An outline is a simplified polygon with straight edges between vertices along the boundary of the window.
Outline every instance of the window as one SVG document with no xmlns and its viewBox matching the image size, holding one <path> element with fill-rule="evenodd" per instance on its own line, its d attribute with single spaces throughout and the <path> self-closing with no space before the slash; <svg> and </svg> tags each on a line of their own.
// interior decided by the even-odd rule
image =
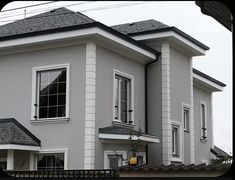
<svg viewBox="0 0 235 180">
<path fill-rule="evenodd" d="M 68 116 L 68 87 L 69 89 L 68 82 L 69 84 L 68 75 L 68 65 L 59 65 L 57 66 L 51 66 L 38 68 L 34 68 L 34 78 L 35 88 L 33 88 L 34 94 L 33 104 L 34 108 L 32 111 L 34 113 L 32 118 L 35 120 L 39 119 L 67 118 Z"/>
<path fill-rule="evenodd" d="M 146 156 L 145 152 L 137 152 L 136 157 L 137 155 L 137 165 L 141 165 L 146 164 Z"/>
<path fill-rule="evenodd" d="M 105 151 L 104 153 L 105 157 L 104 162 L 104 168 L 111 169 L 116 169 L 121 166 L 125 165 L 126 153 L 125 151 Z"/>
<path fill-rule="evenodd" d="M 60 153 L 56 154 L 37 154 L 36 157 L 37 166 L 37 170 L 64 170 L 64 155 L 63 153 Z"/>
<path fill-rule="evenodd" d="M 131 124 L 133 123 L 132 118 L 133 120 L 133 110 L 132 105 L 133 107 L 133 102 L 132 95 L 133 97 L 132 87 L 133 82 L 132 77 L 126 76 L 122 74 L 120 75 L 119 73 L 115 73 L 114 84 L 114 121 L 123 122 L 121 123 Z"/>
<path fill-rule="evenodd" d="M 189 126 L 190 118 L 190 114 L 189 116 L 190 111 L 189 107 L 183 106 L 183 116 L 184 130 L 189 132 Z"/>
<path fill-rule="evenodd" d="M 178 132 L 178 128 L 174 126 L 172 128 L 172 155 L 175 156 L 179 156 L 179 151 L 178 146 L 179 148 L 179 142 L 178 138 L 179 138 Z"/>
<path fill-rule="evenodd" d="M 205 102 L 201 102 L 200 106 L 201 116 L 201 136 L 203 140 L 206 140 L 207 138 L 207 126 L 206 111 L 206 104 Z"/>
</svg>

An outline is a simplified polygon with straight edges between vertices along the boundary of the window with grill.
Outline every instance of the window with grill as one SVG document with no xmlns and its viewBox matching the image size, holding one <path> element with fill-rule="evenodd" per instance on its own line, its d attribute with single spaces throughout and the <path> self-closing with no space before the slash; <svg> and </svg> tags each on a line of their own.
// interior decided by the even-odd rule
<svg viewBox="0 0 235 180">
<path fill-rule="evenodd" d="M 117 74 L 115 74 L 114 85 L 114 120 L 117 121 L 124 123 L 130 124 L 134 123 L 132 121 L 132 112 L 131 95 L 131 79 L 128 78 Z"/>
<path fill-rule="evenodd" d="M 206 111 L 206 105 L 205 103 L 201 103 L 200 105 L 201 115 L 201 136 L 203 140 L 206 140 L 207 138 L 207 126 Z"/>
<path fill-rule="evenodd" d="M 36 155 L 37 165 L 37 170 L 64 170 L 64 155 L 63 153 L 60 153 L 56 154 L 40 154 Z"/>
<path fill-rule="evenodd" d="M 54 68 L 48 67 L 48 69 L 46 68 L 37 68 L 39 69 L 34 71 L 35 77 L 35 89 L 34 108 L 33 113 L 34 111 L 33 120 L 48 119 L 63 118 L 67 118 L 68 116 L 67 111 L 68 113 L 68 67 L 66 66 L 58 66 L 61 68 Z"/>
</svg>

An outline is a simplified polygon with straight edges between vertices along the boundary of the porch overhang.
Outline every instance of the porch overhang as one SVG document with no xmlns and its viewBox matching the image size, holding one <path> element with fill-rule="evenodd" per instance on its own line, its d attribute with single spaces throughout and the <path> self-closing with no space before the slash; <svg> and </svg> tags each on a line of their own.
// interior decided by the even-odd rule
<svg viewBox="0 0 235 180">
<path fill-rule="evenodd" d="M 127 144 L 131 142 L 129 141 L 137 141 L 141 142 L 142 145 L 145 145 L 151 143 L 159 143 L 160 141 L 161 140 L 157 137 L 156 136 L 143 133 L 140 132 L 135 130 L 123 127 L 119 127 L 111 126 L 110 127 L 100 128 L 99 131 L 99 139 L 104 143 L 118 143 Z"/>
</svg>

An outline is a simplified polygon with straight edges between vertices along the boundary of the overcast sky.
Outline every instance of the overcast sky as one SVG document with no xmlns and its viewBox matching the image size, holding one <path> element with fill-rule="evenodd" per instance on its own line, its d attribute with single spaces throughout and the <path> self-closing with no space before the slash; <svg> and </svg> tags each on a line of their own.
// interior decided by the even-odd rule
<svg viewBox="0 0 235 180">
<path fill-rule="evenodd" d="M 45 10 L 58 8 L 64 6 L 74 11 L 79 11 L 95 20 L 96 20 L 108 26 L 117 24 L 126 23 L 150 19 L 154 19 L 170 26 L 174 26 L 188 34 L 206 45 L 210 47 L 210 49 L 205 56 L 195 57 L 193 59 L 193 67 L 213 77 L 227 85 L 222 92 L 217 92 L 213 94 L 213 108 L 214 130 L 214 144 L 229 153 L 232 152 L 232 33 L 212 18 L 201 13 L 200 8 L 196 6 L 194 1 L 184 2 L 186 1 L 154 1 L 146 2 L 124 1 L 87 2 L 85 1 L 61 1 L 29 8 L 26 8 L 26 17 L 45 12 Z M 8 11 L 5 10 L 31 5 L 43 3 L 48 1 L 18 1 L 7 4 L 1 11 L 6 11 L 0 13 L 0 25 L 6 23 L 10 23 L 10 20 L 16 20 L 24 17 L 24 9 Z"/>
</svg>

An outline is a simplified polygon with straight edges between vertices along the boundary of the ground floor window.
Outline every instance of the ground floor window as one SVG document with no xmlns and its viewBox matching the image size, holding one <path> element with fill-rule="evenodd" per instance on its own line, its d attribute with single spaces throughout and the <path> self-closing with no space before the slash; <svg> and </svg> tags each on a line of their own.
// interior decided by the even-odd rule
<svg viewBox="0 0 235 180">
<path fill-rule="evenodd" d="M 116 169 L 121 166 L 125 165 L 126 153 L 125 151 L 105 151 L 104 154 L 104 168 L 111 169 Z"/>
<path fill-rule="evenodd" d="M 36 164 L 37 170 L 64 170 L 64 153 L 48 154 L 46 154 L 42 153 L 44 154 L 39 154 L 35 155 L 36 160 Z"/>
</svg>

